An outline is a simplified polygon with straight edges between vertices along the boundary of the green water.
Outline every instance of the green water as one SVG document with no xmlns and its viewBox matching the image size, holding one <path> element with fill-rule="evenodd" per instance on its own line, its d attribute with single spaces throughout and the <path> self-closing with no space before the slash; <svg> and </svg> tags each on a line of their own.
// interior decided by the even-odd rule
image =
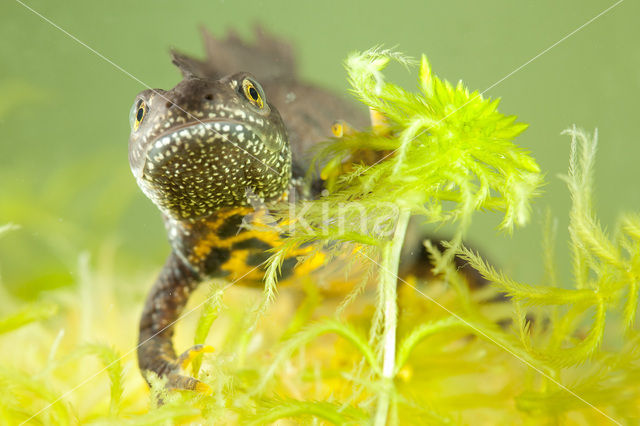
<svg viewBox="0 0 640 426">
<path fill-rule="evenodd" d="M 469 87 L 503 99 L 500 109 L 532 125 L 518 141 L 532 152 L 548 175 L 544 194 L 534 205 L 534 223 L 510 237 L 493 232 L 500 219 L 492 214 L 478 215 L 469 240 L 498 264 L 520 278 L 532 281 L 540 279 L 540 223 L 547 206 L 558 220 L 561 276 L 568 277 L 568 256 L 564 254 L 569 201 L 567 191 L 557 175 L 566 171 L 569 142 L 559 132 L 574 123 L 587 129 L 599 128 L 600 144 L 596 172 L 596 205 L 602 222 L 612 227 L 620 210 L 640 210 L 640 193 L 635 184 L 640 176 L 637 160 L 640 154 L 637 132 L 640 88 L 639 3 L 627 0 L 545 53 L 547 49 L 609 7 L 614 1 L 512 2 L 503 1 L 399 2 L 282 1 L 108 2 L 26 0 L 26 4 L 88 46 L 84 46 L 14 0 L 2 0 L 0 10 L 0 225 L 11 222 L 22 227 L 0 237 L 0 271 L 3 285 L 13 293 L 30 299 L 44 289 L 73 284 L 79 254 L 87 251 L 93 260 L 113 256 L 113 266 L 124 275 L 160 266 L 168 250 L 158 212 L 140 193 L 129 171 L 127 159 L 128 112 L 135 95 L 147 85 L 166 89 L 179 81 L 179 74 L 169 62 L 167 51 L 172 46 L 193 54 L 202 54 L 198 26 L 203 25 L 219 36 L 230 27 L 249 37 L 256 21 L 295 44 L 302 77 L 344 94 L 347 86 L 341 62 L 350 51 L 385 44 L 417 57 L 425 52 L 437 74 L 452 81 L 463 79 Z M 408 87 L 415 81 L 401 69 L 390 75 Z M 540 54 L 532 63 L 517 69 Z"/>
</svg>

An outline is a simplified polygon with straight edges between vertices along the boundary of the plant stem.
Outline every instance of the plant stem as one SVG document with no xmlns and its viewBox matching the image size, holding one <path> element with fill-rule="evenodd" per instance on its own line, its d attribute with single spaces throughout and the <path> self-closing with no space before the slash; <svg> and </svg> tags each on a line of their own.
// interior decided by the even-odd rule
<svg viewBox="0 0 640 426">
<path fill-rule="evenodd" d="M 382 253 L 382 261 L 380 271 L 381 298 L 380 302 L 383 307 L 384 326 L 382 339 L 383 361 L 383 377 L 384 388 L 379 397 L 374 424 L 378 426 L 386 426 L 393 385 L 393 378 L 395 370 L 396 352 L 397 304 L 397 286 L 398 272 L 401 250 L 403 245 L 408 224 L 411 215 L 408 210 L 401 210 L 396 226 L 393 238 L 384 245 Z"/>
</svg>

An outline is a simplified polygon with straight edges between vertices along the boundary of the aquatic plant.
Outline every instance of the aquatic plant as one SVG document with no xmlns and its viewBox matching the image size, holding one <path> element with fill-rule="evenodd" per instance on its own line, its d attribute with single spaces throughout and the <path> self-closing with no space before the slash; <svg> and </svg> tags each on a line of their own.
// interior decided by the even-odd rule
<svg viewBox="0 0 640 426">
<path fill-rule="evenodd" d="M 7 294 L 1 296 L 0 422 L 9 423 L 167 424 L 203 420 L 212 423 L 266 424 L 289 417 L 309 424 L 428 424 L 541 422 L 568 423 L 620 422 L 638 417 L 638 335 L 634 325 L 638 295 L 640 219 L 637 215 L 624 215 L 611 238 L 598 223 L 591 200 L 596 137 L 573 128 L 568 131 L 572 146 L 567 181 L 572 200 L 569 248 L 573 259 L 573 284 L 558 283 L 551 221 L 544 239 L 546 281 L 537 285 L 514 281 L 462 242 L 473 217 L 480 210 L 496 210 L 504 216 L 500 227 L 508 232 L 531 219 L 529 205 L 543 181 L 535 160 L 513 141 L 527 126 L 497 111 L 498 101 L 437 78 L 424 56 L 419 65 L 419 90 L 414 93 L 385 80 L 383 70 L 394 61 L 410 69 L 415 63 L 394 51 L 375 49 L 351 55 L 345 63 L 354 95 L 384 118 L 374 128 L 347 131 L 320 147 L 315 162 L 329 180 L 331 192 L 319 199 L 270 211 L 285 238 L 268 261 L 264 292 L 232 287 L 222 281 L 212 281 L 197 292 L 177 330 L 176 341 L 178 348 L 206 341 L 217 349 L 193 363 L 192 373 L 212 387 L 212 395 L 166 391 L 161 378 L 152 379 L 151 399 L 135 365 L 133 342 L 142 296 L 129 283 L 145 281 L 114 273 L 112 245 L 77 260 L 76 287 L 56 291 L 17 311 L 10 308 L 15 300 Z M 445 245 L 424 241 L 432 261 L 430 274 L 400 273 L 401 251 L 408 231 L 417 233 L 412 217 L 429 224 L 452 223 L 457 231 Z M 323 264 L 329 275 L 300 274 L 293 289 L 278 288 L 279 266 L 288 251 L 307 247 L 299 266 Z M 472 289 L 473 282 L 454 264 L 454 256 L 462 257 L 493 285 Z M 339 297 L 322 294 L 330 279 L 338 282 Z M 14 226 L 4 226 L 0 233 L 21 232 Z M 142 271 L 147 283 L 155 274 Z M 165 404 L 155 406 L 156 396 Z"/>
<path fill-rule="evenodd" d="M 378 294 L 370 341 L 382 355 L 368 379 L 381 380 L 375 424 L 386 424 L 393 394 L 393 380 L 396 374 L 397 287 L 401 252 L 410 218 L 414 215 L 424 216 L 427 222 L 458 221 L 459 227 L 451 247 L 436 266 L 438 271 L 443 269 L 457 249 L 475 211 L 488 208 L 504 211 L 503 229 L 524 224 L 529 218 L 528 203 L 543 180 L 536 162 L 512 141 L 527 126 L 496 111 L 498 102 L 485 99 L 477 92 L 469 92 L 461 82 L 455 87 L 434 75 L 424 55 L 420 65 L 420 93 L 412 93 L 384 80 L 382 70 L 392 60 L 408 66 L 412 61 L 392 51 L 375 49 L 349 57 L 346 66 L 353 92 L 363 103 L 386 118 L 387 134 L 380 135 L 370 132 L 356 132 L 327 146 L 323 153 L 332 152 L 333 165 L 344 163 L 355 150 L 387 150 L 391 152 L 373 165 L 360 165 L 352 171 L 340 175 L 332 185 L 333 192 L 320 200 L 302 203 L 298 209 L 304 214 L 286 218 L 284 223 L 292 223 L 285 243 L 272 258 L 266 279 L 267 292 L 274 291 L 279 265 L 289 250 L 310 242 L 320 242 L 326 250 L 343 252 L 342 244 L 352 244 L 350 250 L 375 268 L 378 276 Z"/>
</svg>

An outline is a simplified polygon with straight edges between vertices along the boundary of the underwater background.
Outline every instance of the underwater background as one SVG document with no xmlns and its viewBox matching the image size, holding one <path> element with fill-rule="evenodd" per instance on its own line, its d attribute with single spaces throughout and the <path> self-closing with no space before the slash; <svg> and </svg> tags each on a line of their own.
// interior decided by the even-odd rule
<svg viewBox="0 0 640 426">
<path fill-rule="evenodd" d="M 82 251 L 94 252 L 106 243 L 114 244 L 120 270 L 137 270 L 160 265 L 169 249 L 157 210 L 139 191 L 129 171 L 127 158 L 128 114 L 135 95 L 145 87 L 15 1 L 0 4 L 0 135 L 0 222 L 20 225 L 22 230 L 5 235 L 0 245 L 1 284 L 12 293 L 26 299 L 37 297 L 39 291 L 72 284 L 76 257 Z M 598 1 L 482 2 L 369 1 L 365 2 L 210 1 L 181 3 L 127 2 L 35 1 L 25 3 L 143 82 L 157 88 L 172 88 L 181 78 L 167 56 L 170 47 L 203 57 L 199 26 L 205 26 L 217 36 L 232 28 L 250 39 L 256 22 L 295 45 L 301 77 L 348 97 L 346 77 L 342 64 L 348 53 L 382 44 L 416 57 L 425 52 L 442 77 L 455 83 L 462 78 L 469 87 L 484 91 L 597 15 L 615 2 Z M 574 124 L 589 130 L 599 128 L 600 142 L 596 166 L 596 210 L 605 225 L 613 222 L 620 211 L 640 209 L 639 171 L 640 145 L 637 141 L 640 83 L 640 28 L 636 21 L 640 8 L 637 2 L 625 1 L 490 89 L 484 96 L 502 97 L 501 110 L 531 125 L 517 142 L 530 150 L 548 176 L 543 197 L 533 204 L 539 218 L 548 206 L 559 222 L 559 242 L 566 239 L 568 192 L 557 176 L 567 170 L 569 143 L 559 132 Z M 539 219 L 510 237 L 496 233 L 497 215 L 477 215 L 468 240 L 516 277 L 530 281 L 540 279 Z M 414 77 L 396 70 L 395 81 L 411 85 Z"/>
<path fill-rule="evenodd" d="M 0 3 L 0 225 L 17 225 L 0 236 L 0 296 L 0 317 L 55 291 L 82 286 L 86 270 L 97 269 L 118 283 L 117 292 L 126 293 L 129 310 L 106 336 L 118 333 L 118 327 L 128 327 L 123 344 L 134 345 L 137 321 L 147 290 L 169 251 L 159 213 L 137 188 L 127 161 L 128 113 L 136 94 L 145 88 L 140 81 L 154 88 L 171 88 L 181 79 L 178 70 L 169 62 L 170 47 L 200 57 L 204 55 L 199 29 L 201 25 L 220 37 L 230 28 L 251 40 L 255 23 L 294 44 L 301 78 L 349 97 L 343 61 L 350 52 L 383 45 L 417 58 L 424 52 L 441 77 L 454 83 L 461 79 L 470 87 L 485 92 L 484 97 L 501 98 L 501 111 L 531 125 L 516 142 L 530 151 L 547 176 L 542 195 L 533 204 L 533 223 L 509 235 L 497 231 L 500 215 L 489 213 L 476 215 L 467 239 L 491 261 L 521 281 L 536 282 L 542 278 L 541 231 L 547 208 L 558 221 L 560 283 L 569 276 L 571 267 L 566 249 L 569 195 L 558 175 L 566 173 L 569 155 L 569 138 L 559 133 L 574 124 L 589 131 L 598 128 L 599 144 L 595 170 L 594 207 L 604 226 L 613 224 L 622 211 L 640 211 L 638 125 L 640 85 L 640 3 L 632 1 L 556 1 L 519 2 L 493 1 L 365 1 L 198 1 L 188 2 L 114 1 L 106 2 L 25 0 Z M 394 81 L 411 87 L 416 76 L 397 69 L 391 71 Z M 42 14 L 68 35 L 33 12 Z M 16 351 L 3 345 L 0 352 Z M 99 291 L 91 286 L 82 291 Z"/>
</svg>

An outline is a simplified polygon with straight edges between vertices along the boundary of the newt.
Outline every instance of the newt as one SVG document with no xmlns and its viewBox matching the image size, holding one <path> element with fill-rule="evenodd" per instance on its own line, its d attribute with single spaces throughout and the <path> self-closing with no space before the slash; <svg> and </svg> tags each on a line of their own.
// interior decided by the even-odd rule
<svg viewBox="0 0 640 426">
<path fill-rule="evenodd" d="M 261 286 L 264 271 L 261 266 L 268 256 L 267 250 L 277 244 L 280 236 L 274 231 L 258 231 L 242 226 L 244 217 L 254 212 L 255 202 L 268 208 L 271 203 L 318 197 L 325 186 L 320 177 L 310 183 L 303 179 L 309 164 L 306 156 L 314 144 L 329 139 L 336 131 L 334 124 L 339 121 L 363 127 L 368 115 L 330 92 L 298 79 L 291 46 L 257 29 L 255 43 L 246 43 L 233 33 L 224 39 L 217 39 L 204 31 L 207 59 L 199 60 L 172 51 L 173 61 L 184 77 L 173 89 L 146 90 L 137 95 L 130 113 L 129 163 L 133 174 L 142 191 L 161 211 L 171 248 L 171 252 L 147 298 L 139 328 L 138 364 L 142 372 L 150 371 L 166 379 L 168 388 L 207 391 L 208 386 L 185 373 L 185 369 L 196 354 L 211 349 L 203 345 L 194 346 L 178 356 L 172 344 L 174 326 L 192 291 L 203 281 L 212 277 L 222 277 L 243 285 Z M 297 258 L 294 253 L 282 266 L 282 277 L 295 273 Z M 428 266 L 422 249 L 417 261 Z M 424 274 L 425 267 L 410 271 L 416 275 Z M 300 272 L 310 270 L 297 265 Z"/>
<path fill-rule="evenodd" d="M 261 265 L 268 257 L 266 250 L 276 244 L 279 236 L 273 232 L 256 232 L 242 227 L 243 218 L 254 211 L 252 203 L 257 202 L 268 207 L 270 203 L 317 196 L 322 189 L 321 183 L 308 184 L 304 178 L 308 164 L 307 154 L 311 146 L 332 136 L 331 129 L 337 118 L 352 123 L 362 123 L 362 115 L 351 105 L 323 89 L 298 80 L 291 47 L 258 29 L 255 44 L 245 43 L 233 32 L 225 39 L 217 39 L 204 31 L 207 60 L 201 61 L 172 51 L 173 62 L 182 73 L 183 79 L 171 90 L 156 89 L 143 91 L 137 95 L 130 113 L 129 164 L 141 191 L 161 210 L 172 251 L 147 298 L 140 323 L 138 355 L 139 368 L 144 372 L 149 371 L 167 379 L 167 388 L 205 390 L 207 386 L 183 372 L 195 354 L 209 349 L 202 346 L 194 346 L 178 357 L 172 345 L 173 327 L 193 290 L 204 280 L 211 277 L 225 277 L 244 285 L 261 285 Z M 282 276 L 290 275 L 297 260 L 292 256 L 282 267 Z"/>
</svg>

